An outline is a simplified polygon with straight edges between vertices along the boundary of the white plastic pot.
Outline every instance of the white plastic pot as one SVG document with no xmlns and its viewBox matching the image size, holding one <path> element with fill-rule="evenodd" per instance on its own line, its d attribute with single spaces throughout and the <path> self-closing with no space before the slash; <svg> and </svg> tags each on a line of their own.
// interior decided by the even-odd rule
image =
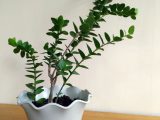
<svg viewBox="0 0 160 120">
<path fill-rule="evenodd" d="M 24 91 L 19 95 L 18 100 L 18 104 L 22 105 L 26 113 L 29 120 L 82 120 L 82 118 L 84 110 L 85 105 L 88 103 L 91 96 L 89 92 L 86 90 L 80 90 L 79 88 L 75 87 L 70 87 L 68 88 L 64 88 L 62 92 L 65 95 L 69 96 L 71 99 L 78 98 L 78 99 L 71 103 L 69 106 L 65 107 L 60 105 L 56 103 L 50 103 L 45 105 L 41 107 L 37 107 L 33 105 L 32 101 L 27 97 L 26 91 Z M 44 91 L 36 97 L 37 100 L 41 98 L 48 98 L 49 93 L 49 89 L 45 88 L 44 87 Z M 59 88 L 57 85 L 54 89 L 54 92 L 53 96 L 54 98 L 57 92 L 58 92 Z"/>
</svg>

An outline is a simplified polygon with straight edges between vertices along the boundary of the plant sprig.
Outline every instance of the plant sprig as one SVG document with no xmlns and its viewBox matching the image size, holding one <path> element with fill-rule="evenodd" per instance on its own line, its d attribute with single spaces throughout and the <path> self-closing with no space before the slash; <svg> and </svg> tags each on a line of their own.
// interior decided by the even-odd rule
<svg viewBox="0 0 160 120">
<path fill-rule="evenodd" d="M 106 22 L 105 17 L 112 15 L 123 17 L 127 17 L 135 20 L 137 13 L 137 9 L 129 7 L 124 3 L 121 4 L 117 3 L 111 4 L 112 0 L 95 0 L 93 8 L 90 10 L 86 19 L 79 17 L 80 25 L 78 25 L 73 21 L 73 30 L 68 31 L 64 28 L 69 25 L 69 20 L 63 18 L 63 15 L 56 18 L 51 18 L 53 25 L 46 34 L 52 37 L 53 41 L 45 43 L 44 47 L 44 62 L 48 67 L 48 76 L 50 80 L 50 92 L 48 102 L 50 103 L 52 102 L 53 94 L 54 87 L 57 81 L 58 77 L 60 77 L 64 80 L 60 90 L 57 95 L 56 102 L 57 102 L 63 88 L 66 85 L 73 86 L 68 81 L 72 75 L 80 75 L 76 70 L 79 68 L 83 68 L 88 69 L 88 66 L 81 64 L 85 61 L 96 55 L 96 56 L 100 56 L 104 49 L 103 47 L 109 44 L 114 44 L 117 42 L 123 41 L 125 37 L 129 39 L 133 38 L 134 26 L 130 27 L 127 32 L 121 29 L 119 31 L 119 35 L 114 35 L 111 37 L 106 31 L 103 36 L 95 32 L 95 30 L 100 28 L 100 22 Z M 22 58 L 26 57 L 28 67 L 26 69 L 29 74 L 25 76 L 34 80 L 32 83 L 25 84 L 32 92 L 28 92 L 28 96 L 31 100 L 36 101 L 36 95 L 43 91 L 42 86 L 36 86 L 44 81 L 39 79 L 42 73 L 42 71 L 38 68 L 43 65 L 41 62 L 37 62 L 38 58 L 37 53 L 33 47 L 27 42 L 18 41 L 14 38 L 11 38 L 8 40 L 10 45 L 14 47 L 14 53 L 19 53 Z M 85 44 L 88 51 L 88 55 L 78 46 L 82 43 Z M 65 36 L 70 36 L 71 38 L 68 45 L 65 45 L 64 41 L 67 40 Z M 95 48 L 91 48 L 91 44 L 94 44 Z M 43 99 L 39 101 L 43 103 Z M 66 47 L 63 49 L 64 45 Z"/>
<path fill-rule="evenodd" d="M 22 58 L 26 57 L 27 61 L 26 66 L 27 64 L 26 71 L 29 73 L 25 76 L 28 77 L 30 79 L 34 80 L 33 81 L 25 85 L 31 90 L 31 91 L 27 93 L 28 96 L 31 100 L 36 101 L 36 95 L 41 94 L 39 93 L 43 92 L 43 87 L 41 86 L 36 86 L 39 85 L 39 84 L 44 82 L 45 81 L 38 78 L 42 75 L 42 70 L 39 70 L 39 67 L 44 65 L 40 62 L 37 62 L 38 58 L 37 53 L 33 47 L 32 46 L 32 45 L 27 42 L 23 42 L 20 40 L 17 41 L 16 38 L 9 38 L 8 42 L 9 44 L 10 45 L 14 47 L 13 53 L 17 54 L 19 53 Z M 40 99 L 39 101 L 36 102 L 40 102 L 44 99 Z"/>
<path fill-rule="evenodd" d="M 134 26 L 130 26 L 128 30 L 128 31 L 127 35 L 126 32 L 122 30 L 120 30 L 120 35 L 114 36 L 113 36 L 112 40 L 108 33 L 104 32 L 106 33 L 104 33 L 105 41 L 99 33 L 99 37 L 100 40 L 98 40 L 98 38 L 94 37 L 93 38 L 94 43 L 95 47 L 95 48 L 93 51 L 91 48 L 88 44 L 86 45 L 88 50 L 88 54 L 86 56 L 85 54 L 82 50 L 78 49 L 79 53 L 81 57 L 81 59 L 79 62 L 75 57 L 74 59 L 76 64 L 74 68 L 69 72 L 70 74 L 66 77 L 63 76 L 64 83 L 63 84 L 60 90 L 57 95 L 57 99 L 56 102 L 58 99 L 59 95 L 60 95 L 62 90 L 65 85 L 73 86 L 68 82 L 68 81 L 71 76 L 75 74 L 75 75 L 79 75 L 80 74 L 76 71 L 79 67 L 80 68 L 88 69 L 88 67 L 84 65 L 82 65 L 83 62 L 91 58 L 91 56 L 99 56 L 102 54 L 96 51 L 102 50 L 100 51 L 104 51 L 103 47 L 109 44 L 116 44 L 114 43 L 122 41 L 125 39 L 123 38 L 127 38 L 131 39 L 134 32 Z M 102 42 L 100 43 L 99 41 L 100 41 Z"/>
</svg>

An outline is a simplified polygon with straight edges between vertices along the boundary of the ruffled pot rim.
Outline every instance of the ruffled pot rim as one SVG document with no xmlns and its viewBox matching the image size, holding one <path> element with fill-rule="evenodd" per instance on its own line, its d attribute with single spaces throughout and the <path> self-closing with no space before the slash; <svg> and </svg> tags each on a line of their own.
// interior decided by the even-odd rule
<svg viewBox="0 0 160 120">
<path fill-rule="evenodd" d="M 77 96 L 80 98 L 75 100 L 68 106 L 63 106 L 59 104 L 55 103 L 48 103 L 45 105 L 40 107 L 36 107 L 28 97 L 27 95 L 27 91 L 22 91 L 18 97 L 17 98 L 17 103 L 23 106 L 24 105 L 28 104 L 29 105 L 35 109 L 36 110 L 42 110 L 48 107 L 48 106 L 57 107 L 65 110 L 69 109 L 74 106 L 74 105 L 79 103 L 80 104 L 85 104 L 89 103 L 90 99 L 92 96 L 90 92 L 87 91 L 89 90 L 82 90 L 76 87 L 72 87 L 74 86 L 70 87 L 65 87 L 63 91 L 61 92 L 65 92 L 66 95 L 66 91 L 69 90 L 71 92 L 78 91 L 77 94 Z M 43 94 L 47 91 L 48 94 L 49 92 L 48 93 L 49 89 L 50 88 L 43 88 L 44 90 L 45 91 L 41 94 L 37 96 L 37 99 L 39 99 L 43 96 L 44 98 L 47 98 L 49 97 L 47 96 L 44 97 Z M 54 88 L 57 90 L 61 87 L 57 86 Z M 71 96 L 69 95 L 68 95 L 69 97 Z M 73 94 L 72 98 L 74 96 Z M 55 96 L 54 94 L 53 96 Z"/>
</svg>

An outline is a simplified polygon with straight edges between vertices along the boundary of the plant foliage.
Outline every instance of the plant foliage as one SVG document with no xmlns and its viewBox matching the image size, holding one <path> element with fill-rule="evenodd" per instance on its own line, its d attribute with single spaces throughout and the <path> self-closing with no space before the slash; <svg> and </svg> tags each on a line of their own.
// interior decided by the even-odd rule
<svg viewBox="0 0 160 120">
<path fill-rule="evenodd" d="M 42 86 L 36 86 L 45 81 L 38 78 L 41 76 L 42 72 L 39 68 L 41 66 L 45 63 L 48 67 L 48 74 L 51 84 L 51 92 L 49 98 L 49 102 L 52 102 L 52 93 L 58 77 L 62 77 L 63 81 L 63 84 L 57 96 L 56 102 L 62 90 L 65 85 L 72 86 L 72 84 L 68 81 L 72 75 L 79 75 L 76 69 L 81 68 L 88 69 L 88 67 L 82 63 L 87 60 L 90 59 L 94 56 L 100 56 L 102 51 L 104 50 L 104 46 L 122 41 L 126 38 L 131 39 L 135 29 L 133 25 L 129 28 L 127 32 L 121 29 L 119 31 L 119 35 L 110 35 L 106 32 L 102 35 L 95 32 L 96 29 L 100 28 L 100 23 L 105 22 L 105 17 L 111 15 L 130 18 L 134 20 L 136 19 L 137 11 L 135 8 L 132 8 L 124 3 L 115 3 L 111 4 L 112 0 L 96 0 L 93 2 L 94 6 L 90 11 L 86 19 L 81 18 L 83 17 L 79 17 L 80 25 L 78 25 L 73 21 L 73 30 L 70 31 L 65 29 L 66 26 L 68 26 L 69 20 L 64 19 L 64 17 L 60 16 L 56 18 L 51 18 L 52 23 L 53 25 L 46 34 L 52 37 L 53 41 L 45 43 L 43 48 L 44 50 L 44 63 L 38 62 L 38 58 L 37 53 L 33 47 L 27 42 L 18 41 L 14 38 L 8 38 L 9 45 L 14 47 L 13 53 L 19 53 L 23 59 L 24 56 L 27 60 L 27 66 L 26 70 L 29 74 L 25 75 L 34 81 L 25 85 L 32 91 L 28 93 L 28 97 L 32 100 L 36 101 L 36 95 L 41 93 L 43 90 Z M 78 47 L 80 43 L 83 43 L 86 47 L 88 51 L 87 53 L 82 49 Z M 69 44 L 65 46 L 65 41 L 67 36 L 71 36 L 71 40 L 68 40 Z"/>
</svg>

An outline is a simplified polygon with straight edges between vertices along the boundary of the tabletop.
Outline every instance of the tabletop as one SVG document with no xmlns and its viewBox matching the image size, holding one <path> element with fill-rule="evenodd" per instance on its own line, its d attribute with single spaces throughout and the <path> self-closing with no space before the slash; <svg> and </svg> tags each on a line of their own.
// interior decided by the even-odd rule
<svg viewBox="0 0 160 120">
<path fill-rule="evenodd" d="M 117 113 L 105 112 L 89 111 L 85 111 L 83 116 L 83 120 L 160 120 L 160 117 L 156 116 L 149 116 L 137 115 L 123 114 Z M 0 120 L 27 120 L 27 118 L 24 111 L 22 107 L 18 105 L 2 104 L 0 104 Z"/>
</svg>

